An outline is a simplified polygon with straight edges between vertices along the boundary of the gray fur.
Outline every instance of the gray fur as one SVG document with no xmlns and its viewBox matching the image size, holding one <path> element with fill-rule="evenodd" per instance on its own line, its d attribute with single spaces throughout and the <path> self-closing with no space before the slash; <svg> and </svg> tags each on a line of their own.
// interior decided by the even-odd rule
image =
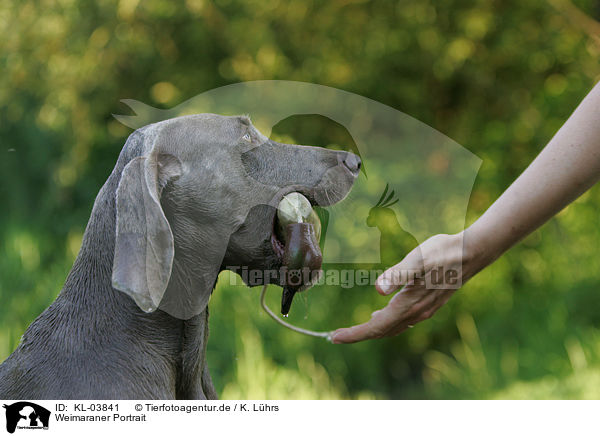
<svg viewBox="0 0 600 436">
<path fill-rule="evenodd" d="M 275 206 L 283 195 L 292 191 L 303 192 L 313 203 L 325 206 L 341 200 L 348 192 L 358 173 L 360 162 L 353 154 L 319 148 L 274 143 L 258 132 L 247 118 L 204 114 L 176 118 L 144 127 L 130 135 L 111 174 L 97 196 L 84 236 L 81 249 L 58 297 L 27 329 L 18 347 L 0 367 L 0 399 L 209 399 L 217 397 L 209 375 L 205 357 L 208 334 L 208 300 L 220 271 L 226 268 L 245 266 L 259 269 L 277 268 L 280 264 L 270 242 Z M 158 303 L 158 310 L 144 313 L 149 300 Z M 158 202 L 147 200 L 155 195 Z"/>
</svg>

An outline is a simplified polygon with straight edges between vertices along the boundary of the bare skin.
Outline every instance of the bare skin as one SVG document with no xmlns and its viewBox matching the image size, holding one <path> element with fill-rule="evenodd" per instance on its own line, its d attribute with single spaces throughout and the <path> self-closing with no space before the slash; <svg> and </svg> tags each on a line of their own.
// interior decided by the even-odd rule
<svg viewBox="0 0 600 436">
<path fill-rule="evenodd" d="M 433 236 L 407 255 L 401 262 L 387 270 L 377 279 L 376 288 L 381 295 L 388 295 L 397 291 L 384 308 L 373 313 L 371 319 L 366 323 L 336 330 L 332 336 L 333 343 L 352 343 L 360 341 L 397 335 L 415 324 L 431 317 L 452 296 L 456 289 L 428 289 L 425 284 L 410 284 L 399 272 L 409 270 L 418 270 L 426 276 L 441 265 L 445 270 L 458 269 L 463 284 L 474 275 L 492 263 L 512 246 L 536 229 L 595 184 L 600 178 L 600 84 L 597 84 L 553 138 L 529 166 L 480 218 L 459 234 Z"/>
</svg>

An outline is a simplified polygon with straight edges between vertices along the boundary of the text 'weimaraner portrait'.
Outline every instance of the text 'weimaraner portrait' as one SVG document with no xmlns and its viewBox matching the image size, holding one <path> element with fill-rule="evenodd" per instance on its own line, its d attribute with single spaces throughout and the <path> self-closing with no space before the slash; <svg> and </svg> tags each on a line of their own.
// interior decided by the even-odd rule
<svg viewBox="0 0 600 436">
<path fill-rule="evenodd" d="M 285 195 L 298 191 L 314 205 L 327 206 L 342 200 L 348 193 L 360 170 L 360 159 L 354 154 L 314 147 L 274 143 L 255 129 L 247 117 L 200 114 L 171 119 L 141 128 L 130 135 L 111 174 L 96 198 L 79 253 L 58 297 L 26 330 L 17 348 L 0 367 L 0 398 L 23 399 L 208 399 L 217 398 L 207 367 L 205 356 L 208 334 L 208 302 L 220 270 L 242 267 L 264 271 L 283 271 L 287 265 L 287 242 L 277 235 L 276 207 Z M 274 275 L 265 275 L 263 281 L 281 284 L 281 272 Z"/>
</svg>

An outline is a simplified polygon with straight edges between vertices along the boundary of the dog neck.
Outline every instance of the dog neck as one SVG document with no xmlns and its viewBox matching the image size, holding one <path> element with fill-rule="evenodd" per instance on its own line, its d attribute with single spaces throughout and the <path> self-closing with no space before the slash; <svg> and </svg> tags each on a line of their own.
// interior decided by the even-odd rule
<svg viewBox="0 0 600 436">
<path fill-rule="evenodd" d="M 114 255 L 116 214 L 115 209 L 115 193 L 118 182 L 114 172 L 101 190 L 96 200 L 83 239 L 81 249 L 57 301 L 61 307 L 68 307 L 70 323 L 77 331 L 77 337 L 89 344 L 95 344 L 96 348 L 89 350 L 103 360 L 113 368 L 120 361 L 122 366 L 117 369 L 138 379 L 134 382 L 145 384 L 144 391 L 160 398 L 168 397 L 183 398 L 215 398 L 216 394 L 208 373 L 205 357 L 208 334 L 208 309 L 198 315 L 186 320 L 177 319 L 160 310 L 145 314 L 130 297 L 112 287 L 112 264 Z M 149 380 L 143 375 L 150 368 L 154 380 Z M 70 303 L 65 305 L 61 300 Z"/>
</svg>

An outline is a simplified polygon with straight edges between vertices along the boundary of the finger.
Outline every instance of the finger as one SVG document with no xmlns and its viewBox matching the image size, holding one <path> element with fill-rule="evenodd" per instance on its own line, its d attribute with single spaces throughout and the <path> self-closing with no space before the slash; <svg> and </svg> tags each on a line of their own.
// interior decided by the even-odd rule
<svg viewBox="0 0 600 436">
<path fill-rule="evenodd" d="M 407 285 L 399 292 L 392 297 L 388 303 L 388 306 L 393 307 L 396 313 L 404 313 L 404 318 L 409 319 L 419 319 L 422 313 L 429 311 L 430 309 L 438 304 L 439 295 L 437 290 L 431 290 L 421 286 L 415 286 Z"/>
<path fill-rule="evenodd" d="M 447 302 L 454 292 L 453 290 L 433 290 L 423 289 L 423 297 L 414 303 L 406 315 L 409 319 L 408 324 L 414 325 L 430 318 Z M 401 300 L 404 292 L 402 291 L 395 295 L 387 305 L 402 304 Z"/>
<path fill-rule="evenodd" d="M 348 328 L 342 328 L 335 331 L 332 335 L 331 339 L 332 343 L 337 344 L 346 344 L 353 343 L 373 338 L 370 332 L 370 326 L 368 322 L 362 324 L 353 326 Z"/>
<path fill-rule="evenodd" d="M 402 261 L 385 271 L 376 281 L 375 285 L 378 292 L 383 295 L 388 295 L 408 283 L 413 277 L 415 273 L 423 273 L 423 263 L 420 246 L 416 248 L 406 255 Z"/>
<path fill-rule="evenodd" d="M 368 322 L 347 328 L 337 329 L 332 336 L 332 342 L 337 344 L 342 343 L 353 343 L 369 339 L 379 338 L 394 335 L 391 333 L 397 331 L 402 327 L 406 328 L 405 313 L 397 311 L 396 307 L 388 305 L 372 314 L 372 318 Z"/>
</svg>

